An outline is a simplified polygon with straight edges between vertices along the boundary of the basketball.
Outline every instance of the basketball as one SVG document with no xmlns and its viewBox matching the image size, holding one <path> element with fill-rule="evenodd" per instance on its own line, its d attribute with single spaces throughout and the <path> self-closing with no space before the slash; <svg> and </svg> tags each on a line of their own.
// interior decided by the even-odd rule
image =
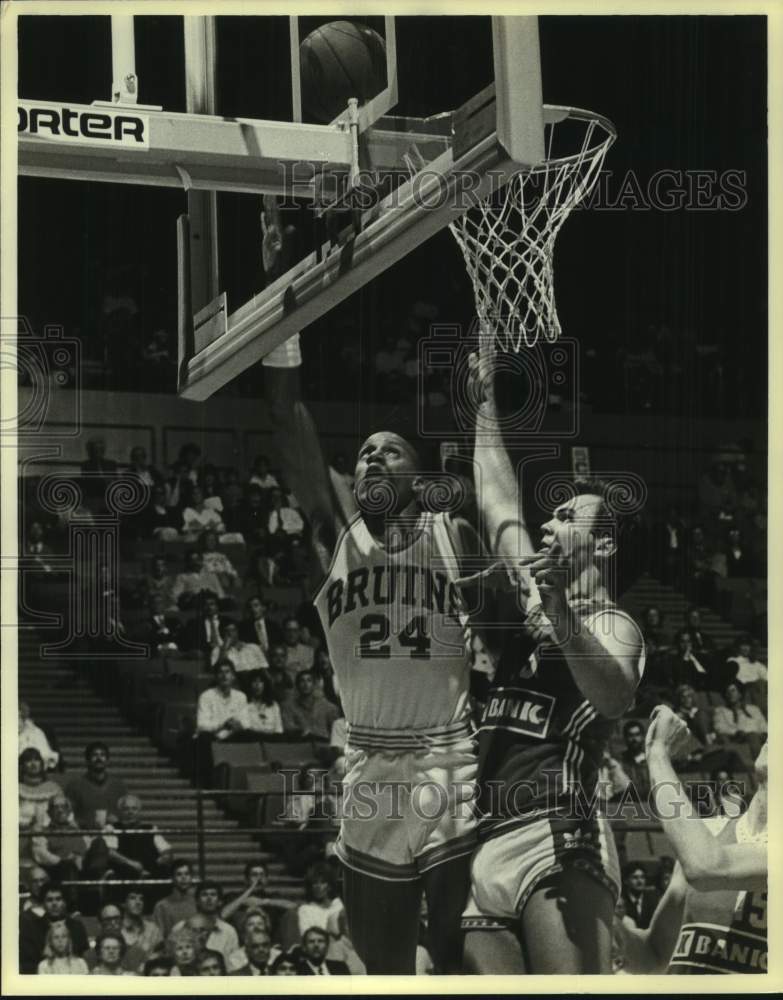
<svg viewBox="0 0 783 1000">
<path fill-rule="evenodd" d="M 309 34 L 300 45 L 300 63 L 303 112 L 306 118 L 322 124 L 330 123 L 346 109 L 349 98 L 357 98 L 361 106 L 384 89 L 386 78 L 386 56 L 385 43 L 379 34 L 367 26 L 357 23 L 342 20 L 323 25 Z"/>
</svg>

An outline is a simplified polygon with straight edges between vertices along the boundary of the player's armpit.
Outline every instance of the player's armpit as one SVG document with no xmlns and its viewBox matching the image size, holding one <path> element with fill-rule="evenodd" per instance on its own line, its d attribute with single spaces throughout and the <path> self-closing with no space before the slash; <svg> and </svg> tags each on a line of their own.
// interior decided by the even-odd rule
<svg viewBox="0 0 783 1000">
<path fill-rule="evenodd" d="M 715 841 L 713 850 L 694 852 L 694 857 L 682 860 L 684 873 L 689 885 L 698 891 L 731 890 L 764 891 L 767 887 L 768 858 L 766 844 L 753 843 L 737 844 L 720 844 Z"/>
</svg>

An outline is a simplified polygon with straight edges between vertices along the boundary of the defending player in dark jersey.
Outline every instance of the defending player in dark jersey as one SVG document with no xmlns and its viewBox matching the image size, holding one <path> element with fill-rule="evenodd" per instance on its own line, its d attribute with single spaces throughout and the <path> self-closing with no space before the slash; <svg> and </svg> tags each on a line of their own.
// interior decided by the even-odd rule
<svg viewBox="0 0 783 1000">
<path fill-rule="evenodd" d="M 762 973 L 767 972 L 767 744 L 763 747 L 754 765 L 758 787 L 746 812 L 736 818 L 719 817 L 703 820 L 694 815 L 692 804 L 671 765 L 671 758 L 688 738 L 687 725 L 666 706 L 656 708 L 647 738 L 647 757 L 656 808 L 678 858 L 674 875 L 646 930 L 640 930 L 625 918 L 618 925 L 625 952 L 626 967 L 632 972 L 662 972 L 668 968 L 669 974 Z"/>
<path fill-rule="evenodd" d="M 614 606 L 607 588 L 607 570 L 617 547 L 616 527 L 600 486 L 591 483 L 556 508 L 542 530 L 541 545 L 535 553 L 526 527 L 517 479 L 499 432 L 490 378 L 484 380 L 479 366 L 473 369 L 484 398 L 474 459 L 480 476 L 479 504 L 495 551 L 513 574 L 529 573 L 527 611 L 518 628 L 507 623 L 504 644 L 480 723 L 481 842 L 472 862 L 471 896 L 463 917 L 468 971 L 483 973 L 609 973 L 613 908 L 619 887 L 619 871 L 612 833 L 595 809 L 594 795 L 599 763 L 611 724 L 631 703 L 643 669 L 643 640 L 634 622 Z"/>
</svg>

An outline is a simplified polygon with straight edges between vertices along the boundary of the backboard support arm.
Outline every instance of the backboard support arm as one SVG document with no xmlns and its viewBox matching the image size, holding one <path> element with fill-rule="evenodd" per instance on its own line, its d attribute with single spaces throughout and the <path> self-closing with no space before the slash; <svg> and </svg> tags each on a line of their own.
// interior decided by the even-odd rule
<svg viewBox="0 0 783 1000">
<path fill-rule="evenodd" d="M 217 227 L 217 192 L 188 189 L 187 194 L 189 225 L 191 309 L 194 314 L 216 298 L 219 292 L 219 261 Z M 217 56 L 215 20 L 213 16 L 184 16 L 186 90 L 186 107 L 189 114 L 216 115 L 216 72 Z"/>
</svg>

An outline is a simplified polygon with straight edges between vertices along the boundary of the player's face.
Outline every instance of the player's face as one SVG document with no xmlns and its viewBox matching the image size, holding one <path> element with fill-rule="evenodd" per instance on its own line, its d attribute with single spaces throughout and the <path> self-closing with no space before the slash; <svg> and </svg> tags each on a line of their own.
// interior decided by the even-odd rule
<svg viewBox="0 0 783 1000">
<path fill-rule="evenodd" d="M 381 431 L 370 436 L 359 449 L 355 470 L 355 493 L 360 506 L 365 498 L 372 507 L 372 485 L 389 488 L 393 491 L 394 500 L 389 511 L 384 503 L 384 513 L 395 513 L 404 509 L 413 499 L 413 480 L 418 470 L 418 459 L 412 446 L 401 437 L 391 432 Z"/>
<path fill-rule="evenodd" d="M 553 555 L 557 554 L 568 559 L 573 566 L 581 568 L 592 560 L 596 551 L 596 520 L 601 508 L 602 500 L 598 495 L 584 494 L 575 497 L 557 507 L 549 521 L 542 525 L 542 543 L 540 548 Z"/>
</svg>

